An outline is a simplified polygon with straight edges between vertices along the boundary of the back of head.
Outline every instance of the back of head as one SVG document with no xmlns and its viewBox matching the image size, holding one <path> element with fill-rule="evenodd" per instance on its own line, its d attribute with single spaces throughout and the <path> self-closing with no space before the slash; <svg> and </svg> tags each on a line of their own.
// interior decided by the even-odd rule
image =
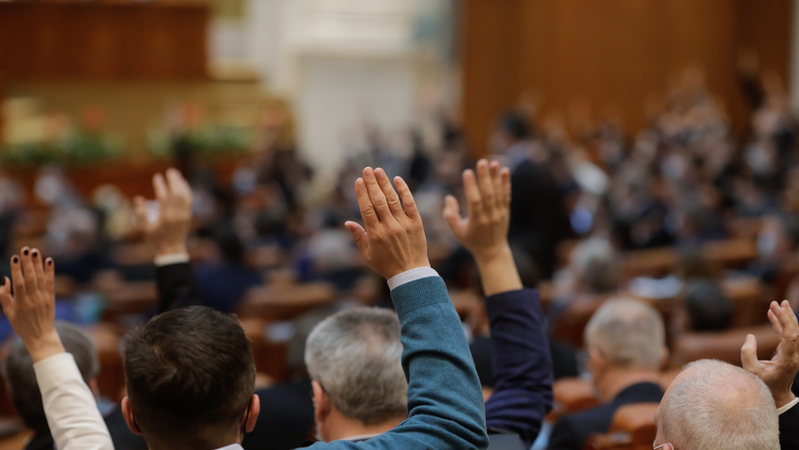
<svg viewBox="0 0 799 450">
<path fill-rule="evenodd" d="M 572 252 L 572 260 L 579 277 L 589 292 L 594 293 L 605 293 L 614 291 L 618 287 L 621 264 L 610 242 L 606 239 L 592 238 L 578 244 Z"/>
<path fill-rule="evenodd" d="M 681 450 L 747 450 L 751 449 L 776 450 L 780 448 L 778 418 L 773 398 L 768 388 L 759 378 L 740 368 L 716 360 L 701 360 L 688 365 L 667 391 L 659 410 L 658 419 L 663 439 Z"/>
<path fill-rule="evenodd" d="M 16 338 L 11 345 L 4 365 L 4 375 L 9 387 L 11 400 L 24 423 L 28 428 L 38 431 L 48 430 L 48 426 L 43 406 L 41 395 L 34 372 L 32 359 L 21 339 Z M 99 364 L 96 349 L 91 339 L 76 326 L 65 322 L 56 322 L 56 329 L 67 352 L 72 354 L 83 377 L 84 381 L 88 384 L 96 377 L 99 370 Z"/>
<path fill-rule="evenodd" d="M 326 319 L 315 328 L 308 338 L 305 355 L 306 364 L 312 379 L 320 384 L 338 411 L 346 417 L 360 421 L 365 425 L 376 425 L 407 414 L 407 383 L 401 364 L 402 346 L 400 342 L 400 323 L 395 313 L 386 309 L 372 308 L 352 308 L 338 313 Z"/>
<path fill-rule="evenodd" d="M 241 420 L 250 405 L 255 383 L 255 368 L 249 341 L 235 316 L 227 316 L 206 307 L 192 306 L 171 311 L 155 317 L 131 335 L 125 343 L 124 364 L 129 401 L 137 425 L 151 446 L 155 443 L 181 442 L 182 448 L 197 448 L 218 440 L 237 436 L 241 428 Z"/>
<path fill-rule="evenodd" d="M 525 140 L 530 138 L 532 134 L 530 125 L 527 119 L 521 114 L 517 112 L 508 112 L 502 116 L 499 122 L 499 129 L 513 140 Z"/>
<path fill-rule="evenodd" d="M 595 348 L 612 364 L 619 367 L 659 370 L 665 351 L 665 330 L 662 318 L 654 308 L 641 302 L 629 299 L 613 299 L 604 303 L 593 315 L 585 329 L 585 340 L 589 349 Z"/>
<path fill-rule="evenodd" d="M 685 295 L 684 301 L 691 331 L 719 331 L 727 329 L 731 323 L 733 312 L 733 304 L 715 283 L 705 280 L 694 280 L 689 283 Z"/>
</svg>

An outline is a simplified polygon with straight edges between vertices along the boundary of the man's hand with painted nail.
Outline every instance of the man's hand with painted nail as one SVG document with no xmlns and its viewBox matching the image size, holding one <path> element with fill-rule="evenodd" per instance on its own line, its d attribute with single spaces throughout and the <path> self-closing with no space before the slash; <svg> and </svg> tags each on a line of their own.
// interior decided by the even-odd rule
<svg viewBox="0 0 799 450">
<path fill-rule="evenodd" d="M 187 253 L 186 243 L 191 227 L 193 197 L 191 187 L 178 170 L 170 168 L 166 173 L 166 177 L 157 173 L 153 178 L 153 185 L 158 205 L 158 214 L 151 214 L 148 210 L 148 203 L 143 197 L 139 196 L 134 199 L 136 220 L 136 225 L 145 234 L 145 239 L 153 248 L 157 256 L 166 255 L 183 254 Z"/>
<path fill-rule="evenodd" d="M 780 304 L 776 302 L 771 303 L 768 315 L 774 329 L 780 339 L 776 354 L 770 361 L 757 360 L 757 344 L 756 339 L 752 334 L 748 335 L 741 351 L 742 367 L 762 379 L 772 392 L 777 408 L 790 403 L 795 397 L 790 388 L 799 369 L 799 322 L 787 299 Z"/>
<path fill-rule="evenodd" d="M 394 177 L 396 192 L 384 170 L 379 168 L 374 170 L 368 166 L 363 172 L 363 177 L 356 180 L 355 189 L 364 225 L 349 221 L 345 224 L 353 236 L 365 260 L 375 272 L 387 279 L 409 270 L 421 267 L 430 267 L 427 252 L 427 244 L 422 222 L 413 197 L 408 186 L 401 177 Z"/>
<path fill-rule="evenodd" d="M 44 260 L 40 250 L 24 247 L 19 255 L 11 256 L 11 270 L 12 280 L 4 279 L 0 288 L 0 304 L 13 329 L 26 346 L 34 362 L 40 361 L 65 351 L 55 328 L 55 272 L 52 257 Z"/>
</svg>

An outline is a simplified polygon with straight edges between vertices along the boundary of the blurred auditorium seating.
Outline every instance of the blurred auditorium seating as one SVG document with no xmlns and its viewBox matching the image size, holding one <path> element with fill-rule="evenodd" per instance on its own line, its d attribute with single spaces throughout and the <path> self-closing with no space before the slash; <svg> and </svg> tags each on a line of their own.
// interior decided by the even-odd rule
<svg viewBox="0 0 799 450">
<path fill-rule="evenodd" d="M 553 385 L 553 392 L 554 402 L 552 410 L 546 417 L 546 420 L 553 423 L 562 416 L 594 407 L 599 404 L 599 400 L 595 395 L 595 391 L 591 382 L 587 380 L 579 378 L 564 378 L 556 381 Z"/>
<path fill-rule="evenodd" d="M 304 284 L 290 283 L 271 283 L 259 288 L 255 288 L 247 293 L 237 312 L 243 317 L 255 317 L 269 321 L 290 320 L 314 308 L 330 305 L 337 297 L 336 289 L 332 284 L 324 282 L 313 282 Z"/>
<path fill-rule="evenodd" d="M 640 276 L 661 277 L 675 272 L 678 259 L 677 249 L 673 247 L 661 247 L 652 249 L 631 251 L 624 255 L 623 279 L 629 279 Z M 708 242 L 702 246 L 702 251 L 714 265 L 722 269 L 740 268 L 758 256 L 757 249 L 754 239 L 737 238 L 733 239 Z"/>
<path fill-rule="evenodd" d="M 614 415 L 610 430 L 607 434 L 602 435 L 596 434 L 589 437 L 584 446 L 584 450 L 649 450 L 655 440 L 656 432 L 655 416 L 659 403 L 639 403 L 624 406 L 618 409 Z"/>
<path fill-rule="evenodd" d="M 681 334 L 673 344 L 669 361 L 669 367 L 678 368 L 690 362 L 700 359 L 715 359 L 741 366 L 741 348 L 748 334 L 753 334 L 757 339 L 758 346 L 757 351 L 759 359 L 771 359 L 779 343 L 779 339 L 770 324 L 765 326 L 734 329 L 721 332 L 701 332 L 695 333 L 689 332 Z"/>
</svg>

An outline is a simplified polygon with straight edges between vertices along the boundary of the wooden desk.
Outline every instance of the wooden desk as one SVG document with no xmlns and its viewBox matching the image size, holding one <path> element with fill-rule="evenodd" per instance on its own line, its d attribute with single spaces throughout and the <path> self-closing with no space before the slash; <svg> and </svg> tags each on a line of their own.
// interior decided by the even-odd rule
<svg viewBox="0 0 799 450">
<path fill-rule="evenodd" d="M 47 0 L 0 3 L 0 72 L 4 72 L 10 80 L 46 79 L 51 80 L 74 79 L 203 79 L 207 77 L 207 30 L 210 13 L 209 5 L 204 3 L 130 2 L 82 2 Z"/>
</svg>

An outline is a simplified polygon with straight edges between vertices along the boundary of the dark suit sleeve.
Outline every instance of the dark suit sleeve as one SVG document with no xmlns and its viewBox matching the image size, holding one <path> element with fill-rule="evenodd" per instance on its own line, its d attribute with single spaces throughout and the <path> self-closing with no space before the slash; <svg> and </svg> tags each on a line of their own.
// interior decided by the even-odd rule
<svg viewBox="0 0 799 450">
<path fill-rule="evenodd" d="M 548 343 L 542 324 L 542 317 L 537 291 L 525 289 L 493 295 L 485 300 L 490 323 L 491 339 L 494 355 L 495 391 L 486 404 L 486 421 L 489 429 L 500 429 L 518 434 L 528 447 L 534 442 L 540 430 L 544 417 L 551 409 L 553 401 L 552 385 L 553 381 L 552 364 Z"/>
<path fill-rule="evenodd" d="M 572 423 L 570 417 L 565 416 L 558 420 L 552 430 L 548 445 L 547 450 L 581 450 L 583 443 Z"/>
<path fill-rule="evenodd" d="M 799 449 L 799 405 L 794 405 L 793 407 L 779 416 L 780 444 L 782 450 L 795 450 Z"/>
<path fill-rule="evenodd" d="M 158 314 L 187 306 L 201 305 L 202 303 L 193 270 L 189 263 L 178 263 L 156 267 L 156 279 L 158 295 Z"/>
</svg>

